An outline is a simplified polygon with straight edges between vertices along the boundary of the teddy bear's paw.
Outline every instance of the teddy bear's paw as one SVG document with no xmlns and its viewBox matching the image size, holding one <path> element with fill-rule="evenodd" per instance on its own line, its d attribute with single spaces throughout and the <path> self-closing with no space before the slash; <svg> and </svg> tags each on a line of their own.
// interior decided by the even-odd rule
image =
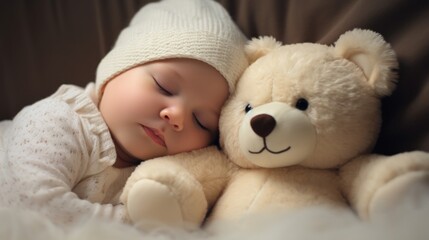
<svg viewBox="0 0 429 240">
<path fill-rule="evenodd" d="M 129 192 L 128 200 L 126 204 L 128 214 L 132 222 L 137 226 L 144 229 L 154 228 L 161 225 L 176 226 L 183 226 L 183 219 L 180 204 L 168 186 L 153 180 L 147 179 L 142 179 L 135 183 Z"/>
<path fill-rule="evenodd" d="M 392 180 L 378 190 L 374 195 L 369 207 L 370 218 L 372 219 L 381 216 L 385 216 L 394 212 L 401 214 L 397 211 L 411 209 L 418 209 L 424 207 L 429 201 L 429 172 L 425 171 L 418 171 L 414 172 L 411 172 L 396 178 Z"/>
</svg>

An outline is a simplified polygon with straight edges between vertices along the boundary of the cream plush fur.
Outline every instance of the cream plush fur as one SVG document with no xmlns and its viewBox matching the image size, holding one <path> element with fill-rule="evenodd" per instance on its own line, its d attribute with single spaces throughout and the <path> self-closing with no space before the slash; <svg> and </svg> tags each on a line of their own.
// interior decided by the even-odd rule
<svg viewBox="0 0 429 240">
<path fill-rule="evenodd" d="M 417 151 L 388 156 L 369 154 L 377 138 L 381 122 L 381 98 L 391 93 L 395 85 L 397 63 L 394 51 L 379 34 L 368 30 L 355 29 L 342 34 L 333 46 L 310 43 L 283 45 L 268 36 L 252 40 L 247 47 L 248 58 L 253 62 L 240 78 L 236 90 L 223 109 L 220 121 L 220 133 L 221 151 L 214 147 L 145 162 L 138 167 L 127 182 L 122 197 L 131 218 L 141 228 L 152 228 L 159 223 L 187 227 L 199 226 L 206 218 L 209 226 L 221 220 L 230 221 L 247 216 L 262 216 L 271 212 L 305 209 L 320 206 L 355 212 L 361 219 L 370 220 L 379 213 L 388 212 L 405 201 L 417 202 L 429 194 L 429 154 Z"/>
</svg>

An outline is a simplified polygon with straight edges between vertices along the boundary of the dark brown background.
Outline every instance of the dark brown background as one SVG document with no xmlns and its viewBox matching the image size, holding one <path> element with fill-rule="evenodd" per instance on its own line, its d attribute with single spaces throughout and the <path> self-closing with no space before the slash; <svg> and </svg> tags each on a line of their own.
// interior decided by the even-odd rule
<svg viewBox="0 0 429 240">
<path fill-rule="evenodd" d="M 394 94 L 383 101 L 384 124 L 375 152 L 388 154 L 417 149 L 429 151 L 429 1 L 405 0 L 322 0 L 219 0 L 248 37 L 263 35 L 271 35 L 286 43 L 292 43 L 308 41 L 332 44 L 342 33 L 355 27 L 371 29 L 380 33 L 390 42 L 398 55 L 400 63 L 400 77 L 398 87 Z M 82 86 L 95 79 L 96 65 L 112 46 L 121 29 L 127 25 L 133 15 L 141 6 L 150 1 L 112 0 L 60 0 L 56 1 L 38 0 L 5 0 L 0 3 L 0 120 L 12 118 L 21 108 L 53 93 L 61 84 L 70 83 Z"/>
</svg>

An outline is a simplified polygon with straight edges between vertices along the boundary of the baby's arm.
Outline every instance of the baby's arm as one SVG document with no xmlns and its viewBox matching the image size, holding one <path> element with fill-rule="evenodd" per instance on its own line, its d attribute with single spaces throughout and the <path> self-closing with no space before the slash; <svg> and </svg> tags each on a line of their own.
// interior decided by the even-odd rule
<svg viewBox="0 0 429 240">
<path fill-rule="evenodd" d="M 5 134 L 5 150 L 0 164 L 0 205 L 3 206 L 34 210 L 47 216 L 57 224 L 67 224 L 76 222 L 81 218 L 90 218 L 113 219 L 126 222 L 123 205 L 117 205 L 92 203 L 86 200 L 80 199 L 72 190 L 79 182 L 100 170 L 90 159 L 95 152 L 100 151 L 100 145 L 85 144 L 85 142 L 100 142 L 94 135 L 85 134 L 86 129 L 82 125 L 82 120 L 63 102 L 49 100 L 50 102 L 39 103 L 24 110 L 15 118 L 12 125 Z M 87 137 L 92 135 L 93 139 Z"/>
</svg>

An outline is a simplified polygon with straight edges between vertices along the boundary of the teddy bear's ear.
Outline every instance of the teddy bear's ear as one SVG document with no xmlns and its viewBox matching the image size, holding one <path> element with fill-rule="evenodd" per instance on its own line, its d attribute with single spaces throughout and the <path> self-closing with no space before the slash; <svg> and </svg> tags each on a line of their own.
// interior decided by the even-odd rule
<svg viewBox="0 0 429 240">
<path fill-rule="evenodd" d="M 245 48 L 245 51 L 250 64 L 251 63 L 252 63 L 258 59 L 274 49 L 278 48 L 283 44 L 274 38 L 270 36 L 262 36 L 258 38 L 252 38 L 247 44 Z"/>
<path fill-rule="evenodd" d="M 381 35 L 370 30 L 354 29 L 341 35 L 335 44 L 335 50 L 336 54 L 353 62 L 361 68 L 367 78 L 368 82 L 379 96 L 383 96 L 390 95 L 394 89 L 397 76 L 395 71 L 398 66 L 396 55 L 390 45 L 385 41 Z"/>
</svg>

